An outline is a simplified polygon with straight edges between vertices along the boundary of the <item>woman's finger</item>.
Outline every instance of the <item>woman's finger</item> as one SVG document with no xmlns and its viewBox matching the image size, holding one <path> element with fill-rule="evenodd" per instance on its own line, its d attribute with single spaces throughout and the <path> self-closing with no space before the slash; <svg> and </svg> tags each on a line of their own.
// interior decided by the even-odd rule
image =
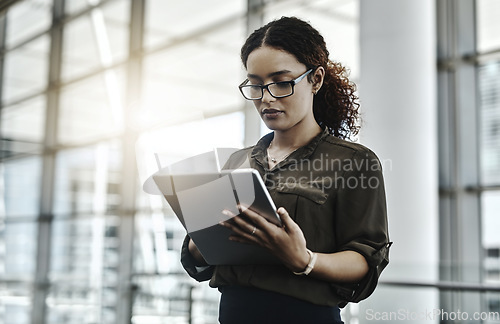
<svg viewBox="0 0 500 324">
<path fill-rule="evenodd" d="M 253 210 L 249 208 L 243 207 L 241 207 L 242 213 L 243 214 L 253 223 L 259 228 L 265 231 L 269 231 L 275 229 L 276 225 L 267 220 L 265 217 Z"/>
<path fill-rule="evenodd" d="M 258 236 L 261 232 L 257 226 L 249 222 L 240 216 L 236 216 L 229 211 L 223 211 L 224 215 L 232 217 L 229 221 L 221 222 L 219 224 L 231 230 L 235 234 L 230 236 L 230 239 L 244 243 L 256 243 L 260 245 L 258 240 Z"/>
<path fill-rule="evenodd" d="M 236 232 L 244 232 L 246 227 L 247 229 L 252 227 L 254 225 L 252 225 L 245 221 L 240 217 L 237 216 L 230 211 L 226 210 L 225 209 L 222 213 L 227 216 L 231 218 L 227 220 L 219 222 L 219 224 L 231 229 Z"/>
<path fill-rule="evenodd" d="M 298 225 L 292 220 L 287 211 L 284 207 L 280 207 L 277 211 L 278 215 L 279 215 L 283 225 L 286 231 L 288 232 L 291 230 L 296 230 L 298 227 Z"/>
</svg>

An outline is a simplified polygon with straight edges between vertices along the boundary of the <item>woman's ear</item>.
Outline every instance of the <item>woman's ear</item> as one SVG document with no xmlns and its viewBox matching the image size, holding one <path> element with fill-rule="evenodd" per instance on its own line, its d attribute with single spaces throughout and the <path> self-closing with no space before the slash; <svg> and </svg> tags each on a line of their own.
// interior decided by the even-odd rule
<svg viewBox="0 0 500 324">
<path fill-rule="evenodd" d="M 312 79 L 313 87 L 312 85 L 313 93 L 315 94 L 319 91 L 323 83 L 325 75 L 325 69 L 321 66 L 319 66 L 314 72 Z"/>
</svg>

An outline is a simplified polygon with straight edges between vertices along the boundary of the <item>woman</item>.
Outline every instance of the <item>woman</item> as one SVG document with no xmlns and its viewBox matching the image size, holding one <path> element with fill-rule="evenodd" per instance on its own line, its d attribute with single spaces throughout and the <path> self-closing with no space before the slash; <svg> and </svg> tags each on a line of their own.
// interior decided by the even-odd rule
<svg viewBox="0 0 500 324">
<path fill-rule="evenodd" d="M 264 122 L 273 132 L 260 139 L 256 145 L 237 152 L 228 161 L 226 168 L 252 167 L 259 171 L 278 209 L 283 226 L 277 226 L 250 209 L 237 216 L 226 211 L 233 221 L 220 224 L 235 232 L 229 239 L 248 244 L 254 244 L 267 248 L 281 263 L 277 265 L 253 265 L 207 266 L 194 243 L 187 236 L 184 243 L 181 260 L 186 271 L 194 278 L 200 281 L 210 279 L 211 287 L 217 287 L 222 292 L 218 319 L 223 323 L 341 323 L 339 306 L 343 307 L 349 302 L 357 302 L 369 296 L 374 290 L 379 275 L 388 262 L 389 241 L 387 227 L 385 199 L 381 165 L 374 153 L 365 147 L 345 140 L 358 132 L 358 105 L 354 85 L 348 80 L 346 71 L 340 64 L 331 62 L 323 37 L 309 24 L 299 19 L 284 17 L 264 26 L 251 34 L 242 48 L 241 57 L 248 74 L 240 89 L 245 98 L 252 101 Z"/>
</svg>

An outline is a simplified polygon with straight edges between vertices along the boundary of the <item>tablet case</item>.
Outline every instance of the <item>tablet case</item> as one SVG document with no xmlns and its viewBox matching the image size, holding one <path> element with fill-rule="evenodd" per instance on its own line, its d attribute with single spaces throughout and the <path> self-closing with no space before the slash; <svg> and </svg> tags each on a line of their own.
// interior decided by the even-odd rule
<svg viewBox="0 0 500 324">
<path fill-rule="evenodd" d="M 238 169 L 229 171 L 194 173 L 184 173 L 172 174 L 165 172 L 157 172 L 152 178 L 195 244 L 209 265 L 268 264 L 278 263 L 278 260 L 265 249 L 257 246 L 230 241 L 231 230 L 220 225 L 219 222 L 229 220 L 228 216 L 222 214 L 222 210 L 227 209 L 237 216 L 240 212 L 237 207 L 239 203 L 255 210 L 277 225 L 281 224 L 279 217 L 276 213 L 276 208 L 258 172 L 253 169 Z"/>
</svg>

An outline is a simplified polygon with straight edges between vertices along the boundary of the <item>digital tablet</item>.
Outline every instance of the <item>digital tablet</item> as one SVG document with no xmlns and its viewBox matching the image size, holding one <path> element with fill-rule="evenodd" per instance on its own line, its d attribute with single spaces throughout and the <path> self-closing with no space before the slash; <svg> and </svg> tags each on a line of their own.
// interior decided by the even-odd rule
<svg viewBox="0 0 500 324">
<path fill-rule="evenodd" d="M 191 238 L 197 246 L 207 263 L 212 265 L 223 264 L 261 264 L 276 263 L 277 259 L 264 249 L 257 246 L 230 241 L 231 230 L 219 224 L 220 221 L 226 221 L 231 218 L 221 212 L 226 209 L 237 215 L 241 214 L 238 205 L 247 206 L 278 226 L 281 226 L 281 221 L 276 211 L 276 207 L 259 174 L 256 169 L 247 169 L 225 170 L 219 172 L 214 172 L 190 174 L 172 174 L 160 173 L 153 175 L 153 179 Z"/>
</svg>

